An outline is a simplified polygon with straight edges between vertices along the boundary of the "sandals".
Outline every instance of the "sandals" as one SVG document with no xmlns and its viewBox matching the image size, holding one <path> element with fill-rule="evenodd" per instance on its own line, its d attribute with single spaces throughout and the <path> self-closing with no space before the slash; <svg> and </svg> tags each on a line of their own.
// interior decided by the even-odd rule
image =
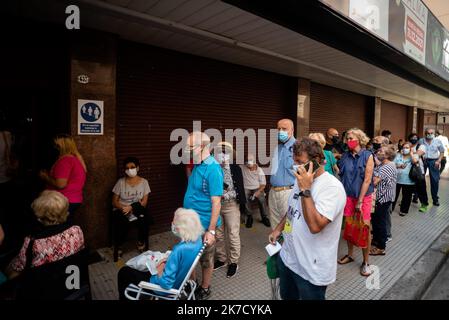
<svg viewBox="0 0 449 320">
<path fill-rule="evenodd" d="M 360 268 L 360 274 L 365 277 L 366 277 L 370 276 L 373 272 L 370 267 L 370 265 L 365 263 L 366 262 L 363 262 Z"/>
<path fill-rule="evenodd" d="M 337 261 L 339 265 L 340 264 L 342 265 L 347 264 L 353 262 L 354 260 L 351 256 L 347 255 L 344 256 L 344 257 Z"/>
<path fill-rule="evenodd" d="M 385 250 L 380 249 L 376 247 L 372 247 L 369 254 L 371 256 L 384 256 L 386 254 Z"/>
</svg>

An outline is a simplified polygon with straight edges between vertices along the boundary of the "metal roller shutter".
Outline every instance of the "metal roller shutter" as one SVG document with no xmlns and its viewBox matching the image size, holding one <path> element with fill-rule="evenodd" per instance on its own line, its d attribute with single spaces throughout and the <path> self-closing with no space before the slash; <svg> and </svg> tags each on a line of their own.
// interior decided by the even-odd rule
<svg viewBox="0 0 449 320">
<path fill-rule="evenodd" d="M 353 127 L 357 127 L 364 131 L 371 137 L 373 129 L 372 127 L 374 111 L 372 98 L 366 96 L 343 90 L 315 83 L 311 83 L 310 118 L 310 132 L 320 132 L 324 134 L 330 127 L 336 128 L 340 134 L 345 131 Z"/>
<path fill-rule="evenodd" d="M 384 100 L 382 100 L 381 105 L 381 130 L 390 130 L 392 133 L 392 142 L 398 142 L 399 139 L 405 140 L 407 137 L 407 119 L 408 107 L 403 105 Z"/>
<path fill-rule="evenodd" d="M 278 119 L 292 116 L 296 103 L 297 80 L 292 78 L 157 48 L 122 41 L 119 48 L 117 76 L 117 101 L 118 115 L 117 154 L 119 165 L 126 156 L 135 155 L 141 160 L 141 175 L 148 179 L 152 190 L 149 201 L 149 206 L 156 223 L 153 227 L 152 232 L 164 231 L 171 221 L 174 210 L 182 205 L 187 181 L 182 165 L 171 165 L 169 156 L 172 146 L 178 142 L 170 142 L 170 134 L 176 127 L 192 131 L 192 120 L 202 120 L 202 129 L 215 128 L 222 130 L 240 128 L 244 130 L 248 128 L 274 129 Z"/>
</svg>

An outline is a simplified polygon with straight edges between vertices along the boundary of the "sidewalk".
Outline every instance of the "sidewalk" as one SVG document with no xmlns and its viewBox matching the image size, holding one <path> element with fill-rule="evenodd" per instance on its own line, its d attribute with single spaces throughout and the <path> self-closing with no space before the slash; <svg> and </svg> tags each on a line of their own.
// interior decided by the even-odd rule
<svg viewBox="0 0 449 320">
<path fill-rule="evenodd" d="M 418 213 L 418 204 L 412 204 L 409 215 L 401 218 L 398 214 L 398 207 L 392 215 L 392 228 L 393 240 L 387 244 L 387 256 L 370 257 L 370 264 L 379 268 L 380 278 L 380 288 L 371 290 L 366 287 L 366 278 L 359 275 L 359 267 L 362 261 L 360 249 L 355 250 L 355 262 L 344 266 L 338 266 L 337 281 L 328 287 L 326 298 L 332 300 L 355 300 L 380 299 L 430 246 L 434 241 L 449 225 L 449 178 L 442 178 L 440 185 L 440 207 L 431 207 L 427 213 Z M 241 231 L 241 238 L 242 248 L 238 274 L 232 279 L 226 279 L 226 267 L 214 272 L 211 299 L 236 299 L 247 300 L 271 298 L 271 290 L 270 283 L 266 275 L 266 266 L 264 265 L 267 255 L 264 248 L 267 242 L 268 235 L 270 230 L 256 220 L 252 229 L 246 229 L 242 224 Z M 100 299 L 109 300 L 118 298 L 116 279 L 117 272 L 126 260 L 138 254 L 136 250 L 132 250 L 126 253 L 121 261 L 113 264 L 111 250 L 107 248 L 98 250 L 104 261 L 89 266 L 90 270 L 93 299 Z M 170 248 L 177 240 L 168 232 L 150 237 L 150 249 L 164 251 Z M 339 256 L 346 254 L 346 245 L 345 241 L 340 241 Z"/>
</svg>

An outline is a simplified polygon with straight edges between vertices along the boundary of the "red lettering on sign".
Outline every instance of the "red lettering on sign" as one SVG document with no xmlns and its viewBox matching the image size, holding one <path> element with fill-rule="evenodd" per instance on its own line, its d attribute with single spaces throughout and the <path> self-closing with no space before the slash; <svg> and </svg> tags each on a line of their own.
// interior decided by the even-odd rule
<svg viewBox="0 0 449 320">
<path fill-rule="evenodd" d="M 424 51 L 424 32 L 408 15 L 407 20 L 406 36 L 408 41 L 410 42 L 421 51 Z"/>
</svg>

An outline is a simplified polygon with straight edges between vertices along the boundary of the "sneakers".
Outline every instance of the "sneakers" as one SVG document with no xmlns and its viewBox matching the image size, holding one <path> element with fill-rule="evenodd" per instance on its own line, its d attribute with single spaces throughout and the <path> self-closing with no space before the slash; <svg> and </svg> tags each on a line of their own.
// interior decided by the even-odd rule
<svg viewBox="0 0 449 320">
<path fill-rule="evenodd" d="M 249 215 L 247 218 L 246 223 L 246 228 L 251 228 L 253 223 L 253 217 Z"/>
<path fill-rule="evenodd" d="M 217 270 L 221 268 L 226 265 L 226 263 L 218 260 L 217 259 L 214 263 L 214 270 Z"/>
<path fill-rule="evenodd" d="M 436 206 L 440 206 L 440 203 L 437 201 L 432 203 L 434 204 L 432 205 Z"/>
<path fill-rule="evenodd" d="M 231 278 L 236 275 L 238 269 L 238 265 L 234 263 L 231 263 L 228 268 L 227 274 L 227 278 Z"/>
<path fill-rule="evenodd" d="M 210 297 L 211 293 L 211 291 L 210 287 L 208 288 L 204 288 L 200 285 L 199 284 L 195 291 L 195 296 L 196 300 L 206 300 Z"/>
<path fill-rule="evenodd" d="M 267 227 L 271 227 L 271 225 L 270 221 L 268 217 L 265 216 L 263 217 L 261 222 Z"/>
<path fill-rule="evenodd" d="M 407 214 L 406 213 L 400 212 L 399 211 L 399 215 L 403 217 Z"/>
<path fill-rule="evenodd" d="M 369 264 L 363 263 L 362 264 L 360 268 L 360 274 L 363 276 L 367 277 L 371 275 L 372 273 L 372 271 Z"/>
<path fill-rule="evenodd" d="M 413 203 L 417 204 L 418 202 L 418 197 L 416 197 L 414 196 L 412 200 Z"/>
<path fill-rule="evenodd" d="M 387 237 L 386 243 L 390 242 L 391 240 L 392 242 L 392 237 Z"/>
<path fill-rule="evenodd" d="M 428 211 L 428 205 L 421 205 L 420 210 L 419 208 L 419 212 L 420 212 L 424 213 Z"/>
</svg>

